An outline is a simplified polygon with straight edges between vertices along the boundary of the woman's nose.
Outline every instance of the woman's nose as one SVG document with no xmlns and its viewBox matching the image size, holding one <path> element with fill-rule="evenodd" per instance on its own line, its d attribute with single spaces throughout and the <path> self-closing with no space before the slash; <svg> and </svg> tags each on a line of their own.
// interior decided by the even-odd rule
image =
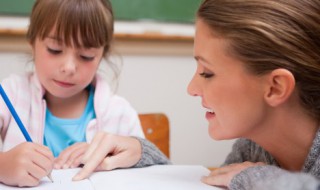
<svg viewBox="0 0 320 190">
<path fill-rule="evenodd" d="M 187 90 L 187 93 L 188 91 L 189 95 L 194 96 L 200 96 L 200 86 L 198 82 L 198 77 L 195 75 L 197 74 L 195 74 L 189 83 Z"/>
</svg>

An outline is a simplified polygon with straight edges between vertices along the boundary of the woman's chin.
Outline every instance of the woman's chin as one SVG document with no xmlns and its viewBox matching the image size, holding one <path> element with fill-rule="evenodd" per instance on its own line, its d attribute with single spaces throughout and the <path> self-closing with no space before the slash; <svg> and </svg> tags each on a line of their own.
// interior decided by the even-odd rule
<svg viewBox="0 0 320 190">
<path fill-rule="evenodd" d="M 218 141 L 219 140 L 227 140 L 232 139 L 234 138 L 230 136 L 230 133 L 229 135 L 224 132 L 217 130 L 212 129 L 214 128 L 209 127 L 208 132 L 210 137 L 213 139 Z"/>
</svg>

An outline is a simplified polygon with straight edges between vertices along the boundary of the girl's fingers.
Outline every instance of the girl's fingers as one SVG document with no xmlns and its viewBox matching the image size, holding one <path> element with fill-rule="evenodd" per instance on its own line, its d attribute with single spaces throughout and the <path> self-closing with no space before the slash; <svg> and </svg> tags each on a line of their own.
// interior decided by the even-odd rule
<svg viewBox="0 0 320 190">
<path fill-rule="evenodd" d="M 71 161 L 72 163 L 72 155 L 83 146 L 87 143 L 77 143 L 75 144 L 74 144 L 62 151 L 58 157 L 56 159 L 54 164 L 54 168 L 56 169 L 60 169 L 65 168 L 63 169 L 69 168 L 70 164 Z"/>
<path fill-rule="evenodd" d="M 48 171 L 44 168 L 35 163 L 34 164 L 30 164 L 27 169 L 27 170 L 29 174 L 30 175 L 34 177 L 35 179 L 39 181 L 42 178 L 47 175 Z"/>
<path fill-rule="evenodd" d="M 80 166 L 81 164 L 82 159 L 83 155 L 84 154 L 80 155 L 79 156 L 79 157 L 74 159 L 71 165 L 70 164 L 70 168 L 76 168 Z"/>
<path fill-rule="evenodd" d="M 88 145 L 87 143 L 81 143 L 81 145 L 77 147 L 78 148 L 74 150 L 69 157 L 69 158 L 66 163 L 67 168 L 71 168 L 78 167 L 80 164 L 82 157 L 87 149 Z"/>
<path fill-rule="evenodd" d="M 24 180 L 20 180 L 17 185 L 19 187 L 31 187 L 38 186 L 40 182 L 41 181 L 37 178 L 29 174 L 27 175 L 22 179 Z"/>
<path fill-rule="evenodd" d="M 54 159 L 54 157 L 50 149 L 46 146 L 41 145 L 36 143 L 34 143 L 35 149 L 35 150 L 41 154 L 42 155 L 46 157 L 50 160 L 53 161 Z"/>
<path fill-rule="evenodd" d="M 52 170 L 53 166 L 53 156 L 51 152 L 47 147 L 37 144 L 33 144 L 32 146 L 32 150 L 27 156 L 31 163 L 31 164 L 26 165 L 28 166 L 27 169 L 28 173 L 39 181 L 41 178 L 45 176 Z"/>
<path fill-rule="evenodd" d="M 62 169 L 64 164 L 65 164 L 67 160 L 68 160 L 71 153 L 69 150 L 71 150 L 69 149 L 73 147 L 68 147 L 68 148 L 61 152 L 59 156 L 55 159 L 54 164 L 54 168 L 57 169 Z"/>
</svg>

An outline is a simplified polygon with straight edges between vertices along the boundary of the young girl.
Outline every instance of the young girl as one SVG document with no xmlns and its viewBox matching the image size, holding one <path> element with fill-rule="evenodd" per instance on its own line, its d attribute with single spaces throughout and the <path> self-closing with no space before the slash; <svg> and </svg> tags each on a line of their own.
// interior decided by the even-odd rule
<svg viewBox="0 0 320 190">
<path fill-rule="evenodd" d="M 207 110 L 205 116 L 209 123 L 208 131 L 211 137 L 217 140 L 232 139 L 239 138 L 231 151 L 222 167 L 212 171 L 210 175 L 203 178 L 203 182 L 211 185 L 227 187 L 232 190 L 253 189 L 265 190 L 273 189 L 308 190 L 320 188 L 320 132 L 319 128 L 320 112 L 320 0 L 205 0 L 201 5 L 197 13 L 196 32 L 194 42 L 194 56 L 197 62 L 197 70 L 188 87 L 189 94 L 200 97 L 202 101 L 202 106 Z M 80 179 L 89 175 L 94 165 L 100 165 L 96 160 L 88 159 L 89 155 L 108 153 L 106 149 L 99 148 L 92 152 L 88 151 L 84 157 L 85 166 L 76 178 Z M 148 141 L 143 141 L 141 159 L 146 160 L 158 151 L 147 149 Z M 120 139 L 122 143 L 117 144 L 113 141 L 113 148 L 122 147 L 125 141 Z M 126 150 L 140 154 L 139 147 Z M 91 146 L 103 141 L 97 137 Z"/>
<path fill-rule="evenodd" d="M 136 112 L 127 101 L 120 97 L 112 94 L 106 81 L 97 72 L 101 60 L 107 57 L 110 51 L 113 34 L 113 15 L 110 3 L 106 0 L 36 0 L 30 18 L 30 24 L 27 34 L 27 38 L 32 48 L 34 61 L 35 71 L 20 76 L 16 75 L 11 76 L 2 82 L 3 86 L 31 137 L 34 143 L 27 143 L 5 104 L 1 99 L 0 104 L 0 127 L 3 144 L 3 151 L 0 155 L 0 181 L 5 184 L 15 186 L 34 186 L 53 169 L 78 167 L 82 157 L 94 135 L 99 131 L 104 131 L 115 134 L 145 138 Z M 138 139 L 132 138 L 132 144 L 139 144 Z"/>
</svg>

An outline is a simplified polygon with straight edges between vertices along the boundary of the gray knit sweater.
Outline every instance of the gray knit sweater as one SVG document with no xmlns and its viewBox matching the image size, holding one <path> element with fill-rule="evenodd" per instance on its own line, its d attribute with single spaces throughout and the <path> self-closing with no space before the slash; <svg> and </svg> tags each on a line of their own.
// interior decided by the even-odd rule
<svg viewBox="0 0 320 190">
<path fill-rule="evenodd" d="M 228 155 L 226 160 L 223 165 L 227 165 L 233 163 L 240 163 L 245 161 L 258 162 L 263 162 L 269 165 L 264 166 L 257 166 L 251 167 L 241 172 L 232 179 L 229 190 L 320 190 L 320 129 L 316 135 L 309 153 L 305 161 L 305 163 L 301 172 L 291 172 L 281 169 L 273 157 L 256 143 L 246 139 L 238 139 L 233 146 L 232 152 Z M 143 139 L 139 139 L 141 143 L 143 152 L 141 160 L 134 167 L 142 167 L 157 164 L 170 164 L 170 162 L 153 144 L 148 141 Z"/>
<path fill-rule="evenodd" d="M 257 189 L 262 190 L 272 189 L 281 190 L 317 190 L 320 186 L 320 130 L 318 130 L 303 167 L 300 172 L 290 172 L 280 168 L 275 159 L 261 147 L 252 141 L 245 139 L 238 139 L 233 146 L 232 151 L 228 156 L 224 164 L 225 165 L 233 163 L 240 163 L 245 161 L 258 162 L 263 162 L 269 165 L 261 166 L 251 167 L 241 172 L 232 179 L 230 189 L 239 190 Z"/>
</svg>

